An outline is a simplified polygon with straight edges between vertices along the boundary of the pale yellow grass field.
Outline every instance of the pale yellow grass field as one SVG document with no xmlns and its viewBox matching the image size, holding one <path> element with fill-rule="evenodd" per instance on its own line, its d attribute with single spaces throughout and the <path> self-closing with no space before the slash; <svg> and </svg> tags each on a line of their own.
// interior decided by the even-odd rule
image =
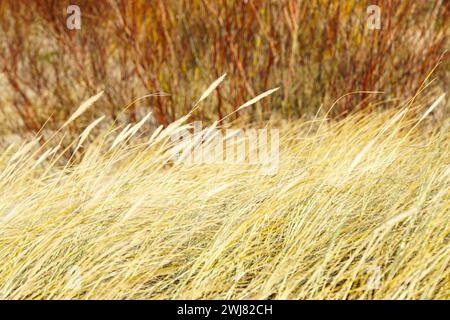
<svg viewBox="0 0 450 320">
<path fill-rule="evenodd" d="M 13 146 L 0 152 L 0 299 L 90 299 L 355 299 L 444 299 L 450 297 L 449 250 L 449 193 L 450 167 L 449 120 L 433 127 L 426 125 L 428 105 L 413 110 L 401 106 L 396 110 L 354 114 L 341 121 L 299 121 L 282 125 L 280 129 L 280 168 L 274 176 L 261 175 L 257 165 L 204 164 L 200 165 L 172 164 L 168 162 L 169 134 L 184 124 L 178 123 L 145 140 L 138 134 L 113 142 L 119 131 L 103 130 L 86 146 L 84 157 L 64 168 L 57 159 L 61 152 L 48 146 Z"/>
</svg>

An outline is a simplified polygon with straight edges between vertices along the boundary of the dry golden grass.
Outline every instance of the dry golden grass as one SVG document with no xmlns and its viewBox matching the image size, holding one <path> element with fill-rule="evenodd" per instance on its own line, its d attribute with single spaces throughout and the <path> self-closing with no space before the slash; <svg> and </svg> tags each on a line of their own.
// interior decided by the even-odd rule
<svg viewBox="0 0 450 320">
<path fill-rule="evenodd" d="M 90 143 L 84 142 L 95 126 L 90 126 L 73 145 L 86 144 L 82 153 L 76 152 L 70 162 L 63 160 L 63 151 L 47 144 L 41 145 L 35 140 L 23 146 L 12 146 L 0 152 L 0 299 L 93 299 L 226 299 L 359 299 L 444 299 L 450 297 L 449 258 L 449 124 L 448 118 L 438 127 L 427 124 L 429 110 L 443 106 L 428 104 L 408 104 L 395 110 L 353 113 L 340 122 L 321 119 L 309 121 L 300 120 L 280 126 L 280 168 L 274 176 L 261 175 L 257 165 L 204 164 L 200 165 L 174 164 L 169 161 L 170 134 L 187 124 L 187 118 L 158 131 L 150 138 L 138 134 L 139 124 L 120 130 L 111 126 L 98 132 Z"/>
</svg>

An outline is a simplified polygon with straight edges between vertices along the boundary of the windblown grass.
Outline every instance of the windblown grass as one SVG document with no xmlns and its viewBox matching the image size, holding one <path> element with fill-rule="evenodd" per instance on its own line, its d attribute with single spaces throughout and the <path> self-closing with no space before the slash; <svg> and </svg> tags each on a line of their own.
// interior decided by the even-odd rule
<svg viewBox="0 0 450 320">
<path fill-rule="evenodd" d="M 0 299 L 76 298 L 125 299 L 209 299 L 213 298 L 290 299 L 358 299 L 444 299 L 450 297 L 449 250 L 449 154 L 449 120 L 437 128 L 426 125 L 427 108 L 432 102 L 426 105 L 379 112 L 359 111 L 339 121 L 317 119 L 280 125 L 280 170 L 273 176 L 260 175 L 258 165 L 207 164 L 200 165 L 174 164 L 169 161 L 170 134 L 188 124 L 187 117 L 154 133 L 150 139 L 138 134 L 140 127 L 128 127 L 126 133 L 113 127 L 98 132 L 94 139 L 68 161 L 62 156 L 64 151 L 41 145 L 35 140 L 21 147 L 11 146 L 0 154 Z M 74 143 L 79 149 L 96 123 Z M 68 285 L 74 276 L 75 269 L 76 285 Z"/>
</svg>

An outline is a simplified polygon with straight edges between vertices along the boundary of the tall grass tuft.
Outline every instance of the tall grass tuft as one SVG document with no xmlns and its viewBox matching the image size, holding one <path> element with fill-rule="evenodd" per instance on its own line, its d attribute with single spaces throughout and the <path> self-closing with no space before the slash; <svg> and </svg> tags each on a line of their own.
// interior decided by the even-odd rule
<svg viewBox="0 0 450 320">
<path fill-rule="evenodd" d="M 154 132 L 149 140 L 139 123 L 122 129 L 114 125 L 96 131 L 92 130 L 103 118 L 97 120 L 87 127 L 73 143 L 79 145 L 73 156 L 78 160 L 60 164 L 64 150 L 37 143 L 37 138 L 23 145 L 13 145 L 0 152 L 0 299 L 276 299 L 448 299 L 450 290 L 449 241 L 450 122 L 446 119 L 438 126 L 429 126 L 429 112 L 444 105 L 441 98 L 426 103 L 415 102 L 381 112 L 357 111 L 338 121 L 322 118 L 269 124 L 280 128 L 280 165 L 277 173 L 270 176 L 258 174 L 259 168 L 254 164 L 231 165 L 224 163 L 198 164 L 174 163 L 170 161 L 171 133 L 191 126 L 188 116 Z"/>
</svg>

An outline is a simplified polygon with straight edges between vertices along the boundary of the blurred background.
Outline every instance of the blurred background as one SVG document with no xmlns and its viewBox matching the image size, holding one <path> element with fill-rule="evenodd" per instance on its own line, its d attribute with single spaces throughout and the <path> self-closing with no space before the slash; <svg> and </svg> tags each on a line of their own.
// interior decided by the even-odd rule
<svg viewBox="0 0 450 320">
<path fill-rule="evenodd" d="M 363 93 L 348 95 L 336 104 L 332 116 L 341 117 L 355 109 L 368 108 L 389 108 L 397 102 L 414 95 L 432 71 L 426 93 L 433 94 L 447 92 L 449 85 L 448 45 L 450 1 L 366 1 L 282 0 L 278 1 L 208 0 L 135 0 L 66 1 L 54 0 L 0 0 L 0 104 L 1 134 L 20 131 L 37 132 L 45 124 L 47 128 L 57 128 L 87 98 L 105 89 L 105 95 L 77 122 L 81 126 L 88 124 L 100 113 L 114 120 L 128 122 L 140 118 L 142 109 L 153 111 L 155 125 L 166 125 L 188 112 L 209 84 L 224 73 L 228 74 L 227 80 L 195 115 L 199 120 L 210 121 L 220 119 L 251 98 L 268 89 L 281 86 L 278 92 L 255 106 L 238 113 L 231 119 L 242 118 L 249 121 L 264 121 L 276 115 L 286 120 L 314 115 L 322 104 L 325 110 L 339 97 L 354 91 L 383 91 L 382 95 Z M 71 4 L 79 5 L 81 12 L 81 30 L 67 29 L 67 7 Z M 381 29 L 368 29 L 368 5 L 377 5 L 381 10 Z M 125 106 L 141 96 L 158 91 L 167 92 L 170 96 L 145 99 L 124 110 Z"/>
</svg>

